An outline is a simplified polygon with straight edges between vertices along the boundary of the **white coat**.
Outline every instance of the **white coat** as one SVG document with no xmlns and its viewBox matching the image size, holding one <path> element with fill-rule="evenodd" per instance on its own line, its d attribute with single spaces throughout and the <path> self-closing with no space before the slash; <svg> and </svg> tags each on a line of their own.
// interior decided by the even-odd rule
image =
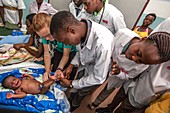
<svg viewBox="0 0 170 113">
<path fill-rule="evenodd" d="M 38 11 L 38 5 L 36 1 L 34 1 L 30 3 L 29 10 L 30 14 L 33 13 L 45 13 L 49 15 L 53 15 L 58 12 L 57 10 L 53 8 L 51 4 L 44 1 L 43 2 L 41 5 L 40 9 Z"/>
<path fill-rule="evenodd" d="M 11 9 L 4 8 L 4 17 L 5 21 L 7 21 L 13 24 L 18 24 L 19 20 L 19 15 L 18 10 L 9 10 Z M 25 9 L 26 8 L 24 3 L 23 0 L 0 0 L 0 6 L 5 6 L 14 7 L 20 9 Z"/>
<path fill-rule="evenodd" d="M 105 26 L 106 27 L 114 34 L 120 29 L 125 28 L 126 28 L 126 24 L 125 23 L 123 14 L 115 7 L 113 5 L 109 4 L 106 2 L 104 8 L 100 9 L 102 10 L 96 15 L 98 16 L 93 15 L 92 20 L 98 23 L 99 23 L 100 19 L 101 19 L 101 20 L 100 24 Z M 103 17 L 102 15 L 103 12 Z"/>
<path fill-rule="evenodd" d="M 92 15 L 89 14 L 85 11 L 83 3 L 82 5 L 79 5 L 81 6 L 77 8 L 81 9 L 78 15 L 76 17 L 76 11 L 75 7 L 78 7 L 73 3 L 75 2 L 71 2 L 69 5 L 69 11 L 73 14 L 75 18 L 79 20 L 84 19 L 90 19 Z"/>
<path fill-rule="evenodd" d="M 125 83 L 124 88 L 127 92 L 128 90 L 128 97 L 130 102 L 134 107 L 139 108 L 149 105 L 151 101 L 152 97 L 154 97 L 157 93 L 165 90 L 170 89 L 170 61 L 167 61 L 167 62 L 160 64 L 155 65 L 151 65 L 148 69 L 144 71 L 136 81 L 130 81 L 128 85 L 126 84 Z M 170 27 L 169 29 L 170 23 L 170 17 L 168 18 L 162 22 L 154 29 L 152 33 L 160 31 L 169 32 L 170 34 Z"/>
<path fill-rule="evenodd" d="M 118 30 L 118 31 L 115 35 L 116 39 L 114 46 L 113 52 L 112 55 L 113 60 L 116 61 L 121 71 L 121 73 L 117 75 L 110 75 L 108 79 L 108 84 L 107 89 L 111 89 L 112 87 L 116 88 L 121 86 L 124 82 L 130 79 L 134 78 L 140 74 L 141 73 L 148 68 L 148 65 L 140 64 L 135 63 L 135 62 L 130 60 L 126 58 L 124 54 L 122 54 L 122 51 L 124 47 L 129 41 L 135 37 L 140 37 L 137 34 L 130 30 L 126 28 L 122 29 Z"/>
<path fill-rule="evenodd" d="M 86 87 L 95 85 L 99 85 L 103 83 L 106 80 L 109 67 L 109 65 L 111 61 L 112 50 L 115 39 L 113 35 L 108 29 L 101 25 L 94 22 L 92 22 L 91 30 L 90 30 L 89 37 L 86 37 L 86 39 L 88 38 L 86 45 L 81 49 L 80 45 L 76 46 L 78 51 L 76 55 L 72 61 L 71 64 L 79 66 L 78 71 L 85 69 L 85 73 L 83 77 L 79 79 L 75 80 L 73 80 L 72 84 L 75 89 L 80 89 Z M 87 28 L 89 29 L 91 28 Z"/>
<path fill-rule="evenodd" d="M 161 64 L 155 65 L 150 65 L 150 67 L 143 73 L 141 75 L 136 81 L 132 81 L 133 85 L 134 86 L 128 86 L 130 87 L 128 93 L 129 100 L 132 105 L 137 108 L 140 108 L 149 105 L 151 101 L 152 97 L 153 97 L 158 94 L 157 93 L 165 90 L 170 89 L 170 61 L 168 61 L 166 62 Z"/>
</svg>

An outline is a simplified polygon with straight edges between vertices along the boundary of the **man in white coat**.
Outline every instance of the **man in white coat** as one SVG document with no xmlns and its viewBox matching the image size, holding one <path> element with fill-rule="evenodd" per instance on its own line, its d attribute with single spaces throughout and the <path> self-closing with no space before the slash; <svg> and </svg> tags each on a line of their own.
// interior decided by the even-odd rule
<svg viewBox="0 0 170 113">
<path fill-rule="evenodd" d="M 87 12 L 88 13 L 93 15 L 92 18 L 92 20 L 100 24 L 105 26 L 106 27 L 114 34 L 120 29 L 125 28 L 126 28 L 126 24 L 125 23 L 123 14 L 115 7 L 113 5 L 109 4 L 107 0 L 82 0 L 84 4 L 84 7 Z"/>
<path fill-rule="evenodd" d="M 92 15 L 89 14 L 85 11 L 84 6 L 82 0 L 72 0 L 72 1 L 69 5 L 69 10 L 75 17 L 75 18 L 79 20 L 84 19 L 90 19 Z"/>
<path fill-rule="evenodd" d="M 61 77 L 59 77 L 62 85 L 69 87 L 69 86 L 74 88 L 77 89 L 77 93 L 72 94 L 72 98 L 70 98 L 71 109 L 70 110 L 71 112 L 78 108 L 81 102 L 84 98 L 87 95 L 93 91 L 106 80 L 110 62 L 111 62 L 111 58 L 112 50 L 115 39 L 113 35 L 108 29 L 101 25 L 89 20 L 85 20 L 79 21 L 69 12 L 65 11 L 63 11 L 56 13 L 53 17 L 51 21 L 51 23 L 52 23 L 50 27 L 51 33 L 55 39 L 56 40 L 63 43 L 71 45 L 77 45 L 77 47 L 76 47 L 78 51 L 76 55 L 67 69 L 67 72 L 74 66 L 78 66 L 78 78 L 75 80 L 71 81 Z M 54 76 L 50 76 L 54 79 L 59 78 L 55 76 Z M 69 73 L 63 73 L 66 75 Z"/>
<path fill-rule="evenodd" d="M 51 16 L 52 16 L 56 13 L 59 12 L 54 8 L 53 8 L 51 4 L 46 2 L 43 0 L 38 0 L 31 2 L 29 8 L 30 15 L 32 13 L 46 13 Z"/>
<path fill-rule="evenodd" d="M 0 0 L 1 15 L 3 23 L 6 24 L 4 23 L 8 22 L 12 24 L 16 24 L 20 26 L 21 27 L 22 27 L 22 23 L 23 9 L 24 9 L 26 8 L 24 3 L 23 0 Z"/>
</svg>

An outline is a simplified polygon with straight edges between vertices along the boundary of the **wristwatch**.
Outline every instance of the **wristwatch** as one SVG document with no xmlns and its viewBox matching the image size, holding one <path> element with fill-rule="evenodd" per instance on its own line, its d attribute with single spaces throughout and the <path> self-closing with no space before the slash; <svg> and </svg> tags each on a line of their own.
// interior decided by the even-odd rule
<svg viewBox="0 0 170 113">
<path fill-rule="evenodd" d="M 71 88 L 73 88 L 72 81 L 72 79 L 69 86 Z"/>
</svg>

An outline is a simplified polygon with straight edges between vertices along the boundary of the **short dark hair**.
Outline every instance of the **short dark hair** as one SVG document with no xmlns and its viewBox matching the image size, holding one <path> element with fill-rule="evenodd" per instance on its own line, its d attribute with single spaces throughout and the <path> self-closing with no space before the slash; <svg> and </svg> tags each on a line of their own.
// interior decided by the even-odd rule
<svg viewBox="0 0 170 113">
<path fill-rule="evenodd" d="M 149 16 L 149 15 L 154 17 L 154 20 L 152 21 L 155 21 L 157 17 L 155 13 L 150 13 L 146 15 L 146 17 Z"/>
<path fill-rule="evenodd" d="M 156 43 L 156 44 L 158 48 L 161 60 L 161 62 L 164 62 L 170 60 L 170 33 L 164 32 L 156 32 L 152 34 L 145 40 L 149 40 L 155 43 Z"/>
<path fill-rule="evenodd" d="M 59 30 L 62 30 L 60 29 L 65 30 L 66 30 L 67 26 L 74 25 L 74 24 L 77 25 L 79 21 L 69 12 L 67 11 L 61 11 L 57 13 L 52 17 L 51 21 L 50 30 L 51 34 L 53 34 L 55 32 L 59 32 Z"/>
<path fill-rule="evenodd" d="M 5 85 L 5 80 L 10 77 L 13 76 L 14 78 L 14 75 L 10 75 L 6 76 L 5 78 L 3 78 L 2 82 L 2 86 L 5 88 L 10 88 L 6 86 Z"/>
<path fill-rule="evenodd" d="M 27 18 L 32 25 L 33 18 L 36 14 L 37 13 L 34 13 L 27 15 L 26 18 L 26 20 Z"/>
</svg>

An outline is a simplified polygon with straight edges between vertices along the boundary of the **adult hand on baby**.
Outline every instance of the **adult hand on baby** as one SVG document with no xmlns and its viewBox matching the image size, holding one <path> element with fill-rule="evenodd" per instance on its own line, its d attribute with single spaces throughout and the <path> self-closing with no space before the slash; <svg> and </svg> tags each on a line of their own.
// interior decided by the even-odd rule
<svg viewBox="0 0 170 113">
<path fill-rule="evenodd" d="M 10 92 L 7 92 L 6 97 L 8 99 L 13 98 L 13 96 L 14 94 Z"/>
<path fill-rule="evenodd" d="M 52 75 L 48 76 L 53 80 L 58 81 L 62 78 L 64 78 L 63 72 L 60 70 L 55 70 L 57 71 L 53 74 L 55 75 L 50 76 Z"/>
<path fill-rule="evenodd" d="M 60 79 L 60 84 L 65 87 L 69 87 L 71 83 L 71 81 L 67 79 L 63 78 Z"/>
<path fill-rule="evenodd" d="M 43 81 L 47 81 L 49 79 L 50 73 L 49 72 L 45 72 L 43 77 Z"/>
<path fill-rule="evenodd" d="M 121 73 L 120 72 L 120 70 L 117 63 L 114 61 L 112 61 L 113 65 L 112 64 L 112 69 L 111 73 L 112 75 L 117 74 Z"/>
<path fill-rule="evenodd" d="M 70 78 L 70 74 L 72 71 L 73 65 L 70 64 L 63 72 L 65 76 L 65 78 L 69 79 Z"/>
</svg>

